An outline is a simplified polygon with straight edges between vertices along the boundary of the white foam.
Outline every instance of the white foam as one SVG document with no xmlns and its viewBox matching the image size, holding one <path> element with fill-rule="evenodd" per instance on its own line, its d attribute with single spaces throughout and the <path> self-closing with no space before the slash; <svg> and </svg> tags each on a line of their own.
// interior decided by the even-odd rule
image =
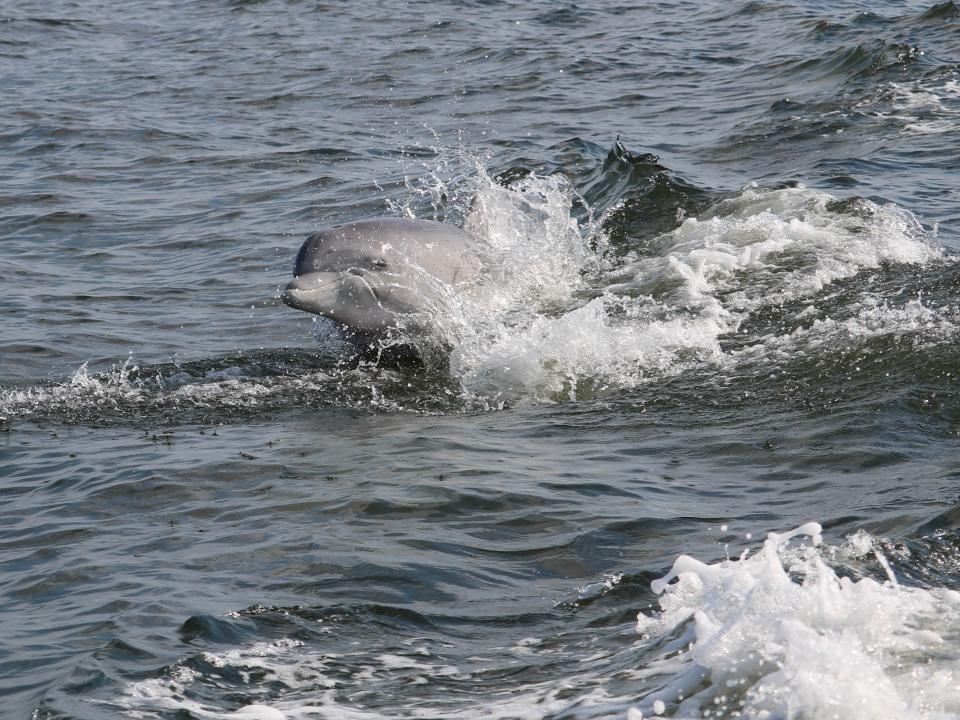
<svg viewBox="0 0 960 720">
<path fill-rule="evenodd" d="M 119 697 L 96 703 L 120 711 L 125 717 L 160 718 L 166 710 L 185 710 L 195 717 L 212 720 L 370 720 L 395 714 L 422 720 L 441 718 L 468 720 L 477 716 L 477 696 L 447 697 L 437 695 L 429 702 L 420 699 L 389 708 L 365 706 L 360 690 L 398 680 L 407 685 L 427 685 L 439 676 L 468 681 L 469 675 L 422 652 L 415 658 L 388 653 L 372 657 L 364 652 L 333 656 L 310 650 L 297 641 L 281 641 L 257 643 L 220 654 L 204 653 L 203 660 L 218 668 L 230 668 L 241 676 L 248 685 L 230 692 L 222 692 L 227 707 L 219 706 L 209 692 L 219 684 L 214 674 L 207 677 L 184 666 L 176 665 L 161 678 L 129 683 Z M 508 692 L 491 685 L 484 695 L 483 715 L 491 720 L 537 719 L 569 707 L 568 688 L 563 682 L 532 683 L 519 692 Z M 601 688 L 591 688 L 578 698 L 578 706 L 589 708 L 609 703 L 610 697 Z M 346 681 L 342 671 L 331 673 L 331 667 L 360 662 L 364 665 Z M 230 708 L 238 691 L 243 692 L 251 702 L 241 707 Z M 281 697 L 270 697 L 279 682 L 285 687 Z M 258 681 L 249 680 L 254 671 L 258 672 Z"/>
<path fill-rule="evenodd" d="M 775 306 L 815 294 L 830 283 L 853 276 L 862 270 L 877 267 L 883 262 L 924 264 L 942 258 L 942 252 L 929 242 L 912 216 L 893 206 L 880 207 L 864 201 L 863 210 L 867 217 L 837 214 L 826 208 L 833 198 L 827 194 L 800 188 L 766 191 L 747 188 L 739 197 L 718 204 L 715 214 L 705 220 L 689 219 L 660 241 L 666 248 L 664 255 L 636 260 L 634 277 L 615 290 L 657 292 L 656 288 L 669 288 L 656 294 L 677 309 L 715 319 L 720 333 L 734 333 L 747 314 L 765 306 Z"/>
<path fill-rule="evenodd" d="M 129 357 L 123 365 L 106 374 L 93 376 L 88 373 L 87 363 L 83 363 L 66 382 L 48 386 L 36 386 L 20 389 L 0 389 L 0 415 L 11 415 L 21 417 L 30 417 L 54 406 L 111 405 L 141 402 L 145 394 L 144 388 L 138 383 L 132 381 L 131 376 L 138 368 Z"/>
<path fill-rule="evenodd" d="M 874 95 L 858 103 L 855 107 L 862 111 L 868 111 L 877 117 L 897 123 L 905 132 L 921 135 L 939 135 L 955 132 L 960 114 L 960 84 L 954 74 L 942 74 L 929 78 L 925 78 L 911 82 L 891 82 Z"/>
<path fill-rule="evenodd" d="M 843 577 L 825 563 L 821 554 L 809 545 L 786 551 L 787 539 L 802 534 L 819 541 L 819 525 L 811 523 L 785 535 L 770 534 L 759 554 L 709 565 L 681 555 L 666 577 L 654 582 L 651 589 L 660 594 L 660 612 L 639 615 L 637 627 L 654 653 L 648 677 L 660 676 L 659 687 L 637 704 L 641 711 L 661 713 L 664 702 L 673 717 L 698 718 L 703 716 L 757 718 L 817 717 L 872 720 L 878 717 L 955 719 L 960 712 L 960 653 L 954 644 L 960 636 L 960 608 L 939 590 L 905 587 L 897 583 L 885 559 L 881 562 L 890 578 L 885 582 Z M 863 532 L 850 540 L 850 552 L 863 555 L 866 544 L 881 558 L 878 546 Z"/>
<path fill-rule="evenodd" d="M 900 339 L 908 336 L 915 348 L 934 345 L 955 337 L 960 323 L 956 310 L 949 308 L 933 308 L 925 306 L 920 299 L 910 300 L 902 307 L 891 307 L 878 298 L 865 294 L 849 307 L 853 315 L 841 321 L 828 317 L 817 318 L 809 325 L 784 334 L 767 337 L 756 345 L 731 354 L 736 359 L 790 357 L 800 352 L 815 354 L 827 348 L 848 346 L 853 342 L 883 336 Z"/>
<path fill-rule="evenodd" d="M 885 263 L 925 264 L 947 260 L 909 211 L 864 200 L 845 210 L 832 205 L 832 195 L 800 187 L 769 191 L 754 187 L 716 205 L 706 217 L 685 219 L 677 229 L 655 240 L 656 254 L 633 257 L 615 268 L 606 264 L 602 238 L 594 248 L 570 215 L 571 192 L 561 180 L 531 176 L 511 189 L 481 182 L 472 229 L 488 247 L 484 266 L 494 269 L 474 291 L 463 296 L 452 342 L 451 369 L 468 392 L 489 399 L 493 405 L 520 401 L 547 402 L 586 398 L 685 371 L 692 364 L 737 362 L 739 352 L 729 355 L 722 350 L 721 339 L 737 332 L 744 320 L 759 309 L 813 297 L 830 284 Z M 954 317 L 916 304 L 901 308 L 886 308 L 864 290 L 862 312 L 842 329 L 849 334 L 909 331 L 909 325 L 938 324 L 944 332 L 955 332 Z M 802 312 L 816 318 L 807 335 L 833 335 L 835 324 L 812 304 Z M 768 335 L 753 354 L 783 346 L 785 335 Z"/>
<path fill-rule="evenodd" d="M 265 408 L 282 407 L 291 396 L 302 402 L 303 397 L 311 395 L 346 405 L 354 404 L 389 411 L 404 411 L 403 401 L 385 396 L 380 386 L 396 383 L 399 376 L 393 370 L 362 365 L 291 373 L 287 370 L 255 377 L 237 366 L 205 372 L 201 375 L 178 371 L 165 375 L 145 376 L 131 358 L 124 365 L 92 376 L 84 363 L 67 382 L 16 389 L 0 389 L 0 418 L 11 416 L 23 419 L 70 416 L 74 413 L 88 414 L 96 410 L 106 418 L 122 416 L 135 412 L 141 414 L 157 412 L 169 419 L 171 414 L 196 409 L 211 409 L 256 411 Z M 365 392 L 346 395 L 339 393 L 344 387 Z"/>
</svg>

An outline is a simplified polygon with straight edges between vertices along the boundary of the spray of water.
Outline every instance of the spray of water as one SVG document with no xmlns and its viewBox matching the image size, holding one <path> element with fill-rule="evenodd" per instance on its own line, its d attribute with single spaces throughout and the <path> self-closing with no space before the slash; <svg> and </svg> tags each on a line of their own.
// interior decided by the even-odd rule
<svg viewBox="0 0 960 720">
<path fill-rule="evenodd" d="M 832 284 L 885 265 L 947 262 L 943 253 L 908 211 L 863 200 L 839 201 L 828 194 L 800 187 L 769 191 L 753 186 L 711 208 L 703 217 L 687 219 L 638 253 L 613 262 L 599 222 L 582 228 L 571 214 L 573 190 L 561 176 L 530 176 L 506 188 L 480 173 L 476 179 L 476 195 L 467 226 L 478 239 L 486 273 L 479 284 L 459 297 L 452 313 L 445 320 L 451 346 L 450 369 L 468 394 L 498 403 L 567 401 L 627 389 L 698 366 L 735 364 L 737 355 L 723 346 L 725 339 L 737 335 L 746 320 L 767 308 L 808 301 L 796 310 L 795 327 L 801 316 L 813 320 L 814 329 L 830 330 L 831 320 L 819 309 L 817 297 Z M 855 317 L 844 325 L 850 334 L 868 333 L 909 320 L 915 312 L 885 305 L 867 290 L 855 302 L 862 304 L 862 322 Z M 750 347 L 784 341 L 795 328 L 765 333 Z"/>
<path fill-rule="evenodd" d="M 152 385 L 143 379 L 150 372 L 89 375 L 84 367 L 70 381 L 50 387 L 0 390 L 0 416 L 43 416 L 55 404 L 113 407 L 188 405 L 276 408 L 322 391 L 324 398 L 357 403 L 358 393 L 344 391 L 353 378 L 393 409 L 419 409 L 423 403 L 409 398 L 432 398 L 431 411 L 493 409 L 516 404 L 576 401 L 616 394 L 693 370 L 728 373 L 740 363 L 774 362 L 830 344 L 886 334 L 929 334 L 939 341 L 956 336 L 957 313 L 947 307 L 926 305 L 921 297 L 892 300 L 868 283 L 844 300 L 844 316 L 832 316 L 832 289 L 888 267 L 941 267 L 953 262 L 907 210 L 862 199 L 839 200 L 825 193 L 801 187 L 771 190 L 752 186 L 708 208 L 700 217 L 677 217 L 678 227 L 627 252 L 612 253 L 604 229 L 606 220 L 621 209 L 613 202 L 603 218 L 573 210 L 589 206 L 564 176 L 530 174 L 507 185 L 490 177 L 480 159 L 462 151 L 436 151 L 406 181 L 406 201 L 390 208 L 394 213 L 457 220 L 474 236 L 483 271 L 471 285 L 456 291 L 435 281 L 429 290 L 435 301 L 392 336 L 372 344 L 359 374 L 341 367 L 298 373 L 281 368 L 251 377 L 245 366 L 232 378 L 191 375 L 178 383 L 176 371 Z M 410 397 L 393 398 L 379 384 L 386 375 L 375 366 L 404 346 L 413 346 L 432 372 L 429 378 L 446 377 L 436 388 L 405 381 Z M 334 356 L 351 346 L 339 330 L 322 321 L 316 325 L 322 355 Z M 764 313 L 778 312 L 776 324 L 763 324 Z"/>
<path fill-rule="evenodd" d="M 853 559 L 872 554 L 886 576 L 886 581 L 841 575 L 823 559 L 819 524 L 810 523 L 785 534 L 770 534 L 759 552 L 751 557 L 746 549 L 739 558 L 709 565 L 681 555 L 665 578 L 653 582 L 652 590 L 660 596 L 658 611 L 638 614 L 637 629 L 654 657 L 639 674 L 659 682 L 638 704 L 635 714 L 648 717 L 652 714 L 683 718 L 837 718 L 865 720 L 881 717 L 914 718 L 950 718 L 960 712 L 960 674 L 955 643 L 960 631 L 960 592 L 911 588 L 899 584 L 875 540 L 862 531 L 832 551 L 836 559 Z M 789 548 L 791 539 L 809 537 L 813 543 Z"/>
</svg>

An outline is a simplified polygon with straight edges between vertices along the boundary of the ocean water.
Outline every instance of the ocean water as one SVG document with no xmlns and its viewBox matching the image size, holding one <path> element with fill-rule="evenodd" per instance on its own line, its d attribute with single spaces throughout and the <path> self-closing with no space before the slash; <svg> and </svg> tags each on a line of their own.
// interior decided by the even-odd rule
<svg viewBox="0 0 960 720">
<path fill-rule="evenodd" d="M 0 717 L 40 720 L 199 719 L 549 718 L 960 719 L 960 8 L 951 0 L 665 2 L 646 4 L 469 1 L 350 3 L 266 0 L 0 2 Z M 438 351 L 419 362 L 356 357 L 337 325 L 285 307 L 279 298 L 304 237 L 323 226 L 389 214 L 464 224 L 476 238 L 482 277 L 435 319 Z"/>
</svg>

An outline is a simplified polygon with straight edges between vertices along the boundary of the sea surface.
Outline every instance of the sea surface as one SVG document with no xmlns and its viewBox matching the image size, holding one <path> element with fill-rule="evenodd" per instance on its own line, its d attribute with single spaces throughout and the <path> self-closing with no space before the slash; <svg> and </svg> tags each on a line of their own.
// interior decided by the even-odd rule
<svg viewBox="0 0 960 720">
<path fill-rule="evenodd" d="M 27 720 L 270 720 L 691 718 L 841 720 L 960 718 L 960 10 L 954 0 L 710 0 L 649 3 L 472 1 L 346 3 L 299 0 L 0 0 L 0 717 Z M 357 353 L 338 326 L 280 302 L 302 239 L 322 227 L 385 214 L 465 225 L 475 237 L 482 276 L 435 320 L 438 351 L 420 361 Z"/>
</svg>

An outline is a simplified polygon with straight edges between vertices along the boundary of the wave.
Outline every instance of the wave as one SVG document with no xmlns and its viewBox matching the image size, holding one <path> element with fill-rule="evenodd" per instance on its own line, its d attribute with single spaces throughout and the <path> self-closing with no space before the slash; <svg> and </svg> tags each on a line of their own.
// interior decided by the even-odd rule
<svg viewBox="0 0 960 720">
<path fill-rule="evenodd" d="M 817 522 L 783 533 L 770 533 L 760 549 L 708 563 L 681 554 L 665 576 L 613 574 L 575 589 L 570 601 L 556 604 L 551 615 L 476 617 L 373 604 L 276 607 L 256 605 L 241 611 L 191 617 L 180 627 L 180 640 L 197 648 L 175 661 L 126 681 L 119 691 L 85 693 L 84 702 L 126 717 L 160 717 L 174 711 L 201 718 L 290 720 L 315 717 L 372 718 L 401 713 L 412 718 L 472 718 L 480 701 L 489 718 L 714 718 L 837 717 L 866 720 L 884 715 L 940 720 L 960 713 L 957 642 L 960 638 L 960 593 L 941 585 L 924 585 L 904 575 L 906 569 L 932 565 L 956 543 L 955 535 L 936 534 L 897 544 L 859 530 L 838 544 L 823 544 Z M 514 627 L 518 639 L 512 647 L 486 648 L 476 642 L 473 626 L 489 623 Z M 645 609 L 613 615 L 609 621 L 578 628 L 578 611 L 597 602 Z M 558 637 L 531 637 L 523 633 L 553 618 Z M 598 634 L 625 635 L 632 614 L 635 638 L 598 645 Z"/>
<path fill-rule="evenodd" d="M 659 687 L 640 700 L 639 712 L 683 718 L 710 716 L 720 718 L 826 717 L 873 718 L 883 716 L 929 718 L 954 717 L 960 710 L 956 642 L 960 635 L 960 592 L 901 585 L 876 539 L 861 531 L 842 544 L 819 552 L 810 546 L 788 549 L 789 541 L 804 534 L 820 545 L 820 525 L 811 523 L 787 534 L 770 534 L 760 553 L 709 565 L 681 555 L 668 575 L 653 582 L 653 591 L 660 595 L 658 612 L 639 614 L 636 627 L 654 656 L 639 675 L 657 679 Z M 828 565 L 872 560 L 885 579 L 852 578 Z"/>
<path fill-rule="evenodd" d="M 138 364 L 131 359 L 110 370 L 92 374 L 85 363 L 65 382 L 0 389 L 0 427 L 18 420 L 106 425 L 202 424 L 215 425 L 270 413 L 307 408 L 334 407 L 356 408 L 369 411 L 434 413 L 451 411 L 449 381 L 441 375 L 422 372 L 422 368 L 382 367 L 371 361 L 356 358 L 344 362 L 328 353 L 298 349 L 241 353 L 233 356 L 173 364 Z"/>
<path fill-rule="evenodd" d="M 426 369 L 386 358 L 404 339 L 392 339 L 361 357 L 346 358 L 344 336 L 326 320 L 316 322 L 317 348 L 252 352 L 173 365 L 127 363 L 97 374 L 83 366 L 66 382 L 0 389 L 0 417 L 75 422 L 217 422 L 251 415 L 320 406 L 361 407 L 376 411 L 469 412 L 532 403 L 579 401 L 640 392 L 654 382 L 685 374 L 720 383 L 758 373 L 786 373 L 779 387 L 789 387 L 799 359 L 830 355 L 834 348 L 897 339 L 905 366 L 914 366 L 908 352 L 936 353 L 956 344 L 957 310 L 949 290 L 957 275 L 956 263 L 906 209 L 857 197 L 840 198 L 798 185 L 778 188 L 749 187 L 727 194 L 699 189 L 668 171 L 654 156 L 631 154 L 618 143 L 593 166 L 570 178 L 560 172 L 544 176 L 531 171 L 491 177 L 474 157 L 461 157 L 471 174 L 448 159 L 449 166 L 408 185 L 414 206 L 395 206 L 397 214 L 444 214 L 445 219 L 460 217 L 477 239 L 484 272 L 477 284 L 455 298 L 449 312 L 437 319 L 439 352 L 429 355 Z"/>
<path fill-rule="evenodd" d="M 600 231 L 587 239 L 575 228 L 564 198 L 572 191 L 553 179 L 549 185 L 529 177 L 513 189 L 492 191 L 483 209 L 493 220 L 492 238 L 510 237 L 536 255 L 554 258 L 555 268 L 515 261 L 513 247 L 503 256 L 498 290 L 501 310 L 483 293 L 463 299 L 470 317 L 451 357 L 451 370 L 468 391 L 485 397 L 530 398 L 543 402 L 579 399 L 628 390 L 665 376 L 706 369 L 731 370 L 748 347 L 761 354 L 777 338 L 784 340 L 802 329 L 814 334 L 832 331 L 833 295 L 853 281 L 858 287 L 855 299 L 865 313 L 859 326 L 852 319 L 847 328 L 865 335 L 883 332 L 885 311 L 889 316 L 888 332 L 902 332 L 906 326 L 898 325 L 910 298 L 885 296 L 883 287 L 862 286 L 859 276 L 891 267 L 902 278 L 913 268 L 953 265 L 908 211 L 858 198 L 844 200 L 802 187 L 771 189 L 751 187 L 707 207 L 699 217 L 684 218 L 674 230 L 646 241 L 638 239 L 628 253 L 611 252 L 609 239 Z M 496 222 L 515 223 L 524 218 L 515 194 L 525 198 L 539 192 L 569 234 L 565 252 L 530 222 L 526 230 L 496 229 Z M 948 337 L 955 330 L 953 309 L 927 308 Z M 545 300 L 536 293 L 524 295 L 522 289 L 552 288 Z M 573 262 L 556 264 L 557 252 L 564 252 Z M 502 288 L 518 289 L 517 295 L 504 296 Z M 784 310 L 771 317 L 770 308 Z"/>
</svg>

